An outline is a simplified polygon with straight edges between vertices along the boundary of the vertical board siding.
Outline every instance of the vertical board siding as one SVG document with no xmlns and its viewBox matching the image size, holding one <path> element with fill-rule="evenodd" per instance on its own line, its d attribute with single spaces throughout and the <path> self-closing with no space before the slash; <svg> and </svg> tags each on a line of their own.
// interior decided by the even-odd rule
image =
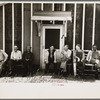
<svg viewBox="0 0 100 100">
<path fill-rule="evenodd" d="M 81 4 L 77 4 L 76 11 L 76 30 L 75 43 L 77 44 L 81 44 L 82 46 L 82 24 L 83 12 L 82 13 L 83 9 L 83 5 Z"/>
<path fill-rule="evenodd" d="M 72 22 L 70 21 L 67 22 L 67 37 L 65 39 L 65 44 L 68 44 L 70 49 L 73 49 L 73 29 L 74 15 L 74 4 L 66 4 L 66 11 L 71 11 L 72 15 Z"/>
<path fill-rule="evenodd" d="M 4 7 L 0 6 L 0 49 L 3 49 L 3 8 Z"/>
<path fill-rule="evenodd" d="M 63 11 L 63 4 L 56 4 L 55 2 L 54 7 L 54 11 Z"/>
<path fill-rule="evenodd" d="M 15 4 L 14 7 L 14 44 L 17 45 L 20 50 L 21 50 L 21 41 L 22 35 L 21 34 L 22 28 L 21 27 L 22 23 L 21 22 L 22 20 L 21 15 L 22 17 L 21 10 L 21 4 Z"/>
<path fill-rule="evenodd" d="M 48 4 L 46 2 L 43 6 L 43 10 L 46 11 L 52 11 L 52 4 Z"/>
<path fill-rule="evenodd" d="M 30 45 L 30 37 L 31 33 L 30 35 L 31 31 L 31 4 L 24 4 L 24 51 L 25 51 L 27 46 Z"/>
<path fill-rule="evenodd" d="M 3 5 L 3 49 L 5 52 L 5 5 Z"/>
<path fill-rule="evenodd" d="M 82 26 L 82 50 L 84 50 L 84 33 L 85 21 L 85 2 L 83 5 L 83 13 Z"/>
<path fill-rule="evenodd" d="M 31 33 L 30 39 L 30 43 L 31 49 L 33 47 L 32 43 L 33 45 L 33 20 L 31 20 L 31 31 L 30 29 Z M 33 15 L 33 3 L 31 3 L 31 18 Z M 31 50 L 32 52 L 32 49 Z"/>
<path fill-rule="evenodd" d="M 30 45 L 30 39 L 32 39 L 32 51 L 34 55 L 34 64 L 37 64 L 37 66 L 40 62 L 40 38 L 38 35 L 37 29 L 37 25 L 35 21 L 33 21 L 33 24 L 32 29 L 33 27 L 32 36 L 31 38 L 31 3 L 25 3 L 24 6 L 24 13 L 23 17 L 24 21 L 24 29 L 23 27 L 24 34 L 24 38 L 23 36 L 24 41 L 23 50 L 25 51 L 27 45 Z M 86 4 L 85 7 L 85 19 L 84 24 L 85 22 L 84 33 L 84 48 L 85 50 L 89 50 L 92 49 L 92 39 L 93 21 L 93 4 Z M 5 5 L 5 51 L 9 54 L 11 53 L 12 49 L 12 3 L 11 5 L 10 3 Z M 18 44 L 19 49 L 23 48 L 22 47 L 21 43 L 22 43 L 22 10 L 21 2 L 20 4 L 18 3 L 19 4 L 14 4 L 14 41 L 17 46 Z M 76 24 L 75 43 L 78 44 L 76 43 L 82 44 L 82 28 L 83 22 L 82 24 L 83 16 L 83 4 L 77 4 L 76 9 Z M 74 12 L 74 3 L 72 4 L 67 4 L 69 3 L 65 4 L 65 11 L 71 11 L 72 19 L 72 21 L 68 21 L 67 24 L 67 36 L 65 39 L 65 44 L 68 44 L 70 49 L 73 49 L 73 36 Z M 100 27 L 99 29 L 100 23 L 100 4 L 96 4 L 96 14 L 95 27 L 94 34 L 95 32 L 95 37 L 94 41 L 100 51 L 100 42 L 99 44 L 100 36 Z M 53 8 L 52 7 L 52 3 L 44 3 L 43 6 L 43 10 L 46 11 L 52 11 L 52 8 L 55 11 L 64 11 L 64 7 L 63 3 L 55 3 Z M 3 49 L 3 14 L 2 5 L 0 8 L 0 48 Z M 35 11 L 41 11 L 41 3 L 33 3 L 33 13 L 32 11 L 33 15 Z"/>
<path fill-rule="evenodd" d="M 5 6 L 5 50 L 10 56 L 10 54 L 12 50 L 12 4 L 8 4 L 6 5 Z"/>
<path fill-rule="evenodd" d="M 93 22 L 92 35 L 92 46 L 94 44 L 95 38 L 95 21 L 96 9 L 96 4 L 94 2 L 93 11 Z"/>
<path fill-rule="evenodd" d="M 92 49 L 92 35 L 93 21 L 93 4 L 86 4 L 85 8 L 86 6 L 85 11 L 85 28 L 84 41 L 84 48 L 85 50 L 89 50 Z"/>
<path fill-rule="evenodd" d="M 24 3 L 20 4 L 22 5 L 21 10 L 22 13 L 21 14 L 22 16 L 21 17 L 22 23 L 21 21 L 22 25 L 21 27 L 22 29 L 22 33 L 21 31 L 22 38 L 21 40 L 22 42 L 21 46 L 22 44 L 21 48 L 22 46 L 21 50 L 22 48 L 22 54 L 24 50 Z"/>
<path fill-rule="evenodd" d="M 39 38 L 37 28 L 37 24 L 34 20 L 33 22 L 33 49 L 34 59 L 34 63 L 35 65 L 39 65 L 40 63 L 40 36 Z M 41 11 L 41 4 L 33 4 L 33 12 L 37 11 Z"/>
<path fill-rule="evenodd" d="M 14 46 L 14 24 L 15 26 L 14 21 L 14 3 L 12 3 L 12 51 L 14 48 L 13 49 Z"/>
<path fill-rule="evenodd" d="M 95 27 L 95 44 L 96 44 L 98 49 L 100 50 L 100 20 L 99 22 L 100 18 L 100 4 L 97 4 L 96 7 L 96 14 Z"/>
<path fill-rule="evenodd" d="M 33 12 L 36 11 L 41 11 L 41 3 L 37 4 L 38 3 L 34 4 L 33 5 Z"/>
<path fill-rule="evenodd" d="M 76 46 L 75 42 L 76 30 L 76 10 L 77 4 L 74 4 L 74 18 L 73 31 L 73 50 L 75 50 L 75 44 Z"/>
</svg>

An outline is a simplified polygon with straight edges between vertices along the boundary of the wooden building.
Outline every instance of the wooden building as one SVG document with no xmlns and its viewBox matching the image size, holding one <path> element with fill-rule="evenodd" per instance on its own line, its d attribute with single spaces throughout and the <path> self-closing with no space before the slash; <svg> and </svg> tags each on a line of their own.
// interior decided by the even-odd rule
<svg viewBox="0 0 100 100">
<path fill-rule="evenodd" d="M 14 3 L 0 3 L 0 48 L 7 52 L 10 55 L 14 45 L 16 44 L 22 52 L 22 54 L 25 50 L 27 45 L 29 45 L 32 47 L 32 51 L 34 55 L 34 64 L 39 65 L 40 65 L 42 69 L 44 68 L 43 61 L 45 50 L 49 48 L 49 46 L 54 45 L 58 52 L 61 51 L 63 45 L 68 44 L 70 49 L 73 50 L 75 49 L 75 45 L 77 44 L 81 44 L 83 50 L 88 50 L 92 49 L 92 45 L 95 43 L 100 51 L 100 41 L 99 43 L 100 37 L 100 27 L 99 29 L 100 23 L 100 4 L 98 3 L 88 3 L 82 2 L 84 3 L 79 3 L 69 2 L 71 3 L 65 2 L 29 2 L 22 2 Z"/>
</svg>

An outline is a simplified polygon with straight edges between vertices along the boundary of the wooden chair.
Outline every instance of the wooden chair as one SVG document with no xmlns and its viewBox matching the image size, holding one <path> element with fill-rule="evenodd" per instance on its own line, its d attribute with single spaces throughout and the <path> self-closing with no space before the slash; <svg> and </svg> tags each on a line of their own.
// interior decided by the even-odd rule
<svg viewBox="0 0 100 100">
<path fill-rule="evenodd" d="M 96 67 L 95 64 L 93 64 L 86 62 L 85 65 L 84 73 L 88 73 L 87 74 L 90 72 L 94 73 L 96 77 L 97 75 L 98 77 L 98 72 L 99 72 Z M 86 58 L 89 51 L 90 50 L 84 50 L 85 55 L 85 59 Z"/>
</svg>

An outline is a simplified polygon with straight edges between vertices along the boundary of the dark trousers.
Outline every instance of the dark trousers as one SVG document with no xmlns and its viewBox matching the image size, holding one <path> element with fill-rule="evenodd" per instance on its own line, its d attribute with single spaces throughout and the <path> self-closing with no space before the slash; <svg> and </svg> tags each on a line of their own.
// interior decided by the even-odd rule
<svg viewBox="0 0 100 100">
<path fill-rule="evenodd" d="M 17 69 L 17 67 L 16 66 L 21 64 L 22 60 L 17 60 L 19 61 L 15 60 L 10 60 L 10 67 L 9 65 L 10 69 L 9 67 L 10 71 L 11 72 L 15 74 Z"/>
<path fill-rule="evenodd" d="M 25 60 L 23 61 L 24 67 L 24 71 L 25 69 L 24 74 L 33 74 L 33 72 L 32 65 L 33 65 L 31 60 L 27 61 Z"/>
<path fill-rule="evenodd" d="M 78 72 L 76 73 L 80 76 L 84 74 L 85 62 L 84 60 L 83 62 L 79 61 L 81 62 L 77 62 L 77 66 Z"/>
<path fill-rule="evenodd" d="M 49 71 L 50 64 L 53 64 L 54 66 L 54 72 L 57 73 L 57 67 L 56 63 L 52 62 L 48 62 L 50 63 L 46 64 L 45 74 L 46 73 Z"/>
<path fill-rule="evenodd" d="M 77 68 L 80 69 L 78 70 L 83 72 L 85 67 L 84 63 L 85 64 L 86 63 L 79 61 L 81 62 L 77 62 Z"/>
<path fill-rule="evenodd" d="M 37 70 L 38 72 L 39 66 L 40 65 L 34 65 L 32 69 L 33 69 L 33 74 L 36 74 Z"/>
</svg>

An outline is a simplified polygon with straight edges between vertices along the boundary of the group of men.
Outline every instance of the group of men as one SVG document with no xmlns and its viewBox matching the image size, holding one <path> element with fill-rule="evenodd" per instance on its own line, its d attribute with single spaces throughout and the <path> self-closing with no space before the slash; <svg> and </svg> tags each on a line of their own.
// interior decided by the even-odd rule
<svg viewBox="0 0 100 100">
<path fill-rule="evenodd" d="M 46 75 L 49 71 L 50 65 L 54 66 L 54 73 L 57 74 L 59 72 L 63 74 L 67 73 L 66 72 L 66 63 L 68 63 L 71 59 L 71 53 L 72 53 L 70 49 L 69 51 L 68 45 L 65 45 L 62 50 L 60 54 L 60 60 L 61 64 L 60 65 L 60 69 L 57 65 L 57 54 L 55 48 L 54 50 L 54 46 L 51 46 L 48 51 L 45 55 L 46 56 L 44 60 L 45 66 L 45 73 Z"/>
<path fill-rule="evenodd" d="M 18 48 L 15 44 L 14 49 L 11 53 L 9 65 L 10 69 L 9 67 L 9 75 L 13 75 L 11 74 L 14 73 L 15 66 L 23 62 L 24 68 L 25 68 L 24 75 L 32 75 L 33 73 L 32 66 L 33 68 L 33 53 L 31 51 L 31 47 L 29 46 L 28 45 L 26 51 L 22 54 L 20 50 L 18 50 Z M 77 68 L 79 68 L 79 70 L 83 71 L 84 69 L 84 62 L 86 62 L 94 64 L 97 68 L 97 69 L 100 68 L 100 53 L 97 49 L 97 46 L 95 45 L 93 45 L 92 50 L 89 51 L 87 56 L 85 60 L 85 55 L 83 51 L 82 49 L 81 51 L 81 47 L 80 44 L 77 44 L 76 46 L 76 50 L 72 52 L 74 52 L 73 55 L 75 60 L 76 58 Z M 44 58 L 45 68 L 45 72 L 43 73 L 47 74 L 49 72 L 49 68 L 51 64 L 54 66 L 54 72 L 56 73 L 58 72 L 57 68 L 57 64 L 56 49 L 55 51 L 54 46 L 51 46 L 48 51 L 46 55 L 47 56 L 45 60 Z M 60 73 L 66 73 L 67 69 L 65 68 L 67 67 L 66 65 L 69 61 L 70 63 L 72 51 L 69 49 L 68 45 L 65 45 L 60 53 Z M 1 76 L 2 69 L 4 64 L 8 57 L 8 55 L 2 50 L 0 50 L 0 74 Z"/>
<path fill-rule="evenodd" d="M 73 58 L 77 60 L 75 60 L 77 64 L 77 70 L 78 68 L 81 73 L 85 72 L 84 71 L 85 65 L 85 63 L 89 63 L 94 64 L 97 69 L 97 71 L 100 67 L 100 53 L 97 49 L 97 46 L 95 45 L 92 46 L 92 50 L 89 51 L 87 56 L 85 59 L 85 55 L 83 50 L 81 50 L 81 46 L 82 45 L 78 44 L 77 43 L 75 51 L 73 51 Z M 72 59 L 71 56 L 72 52 L 69 48 L 68 45 L 65 45 L 60 53 L 60 60 L 61 58 L 60 63 L 61 61 L 60 65 L 59 69 L 60 67 L 60 74 L 61 72 L 64 76 L 67 70 L 67 65 L 71 60 Z M 47 73 L 49 70 L 50 64 L 53 64 L 55 71 L 54 71 L 56 74 L 57 70 L 57 65 L 56 50 L 54 49 L 54 45 L 53 47 L 52 45 L 48 51 L 47 55 L 45 56 L 47 56 L 45 60 L 44 61 L 46 65 L 45 69 L 45 73 Z M 73 63 L 72 61 L 71 63 Z"/>
<path fill-rule="evenodd" d="M 33 73 L 32 69 L 33 63 L 33 53 L 31 51 L 31 47 L 29 46 L 28 45 L 26 51 L 22 54 L 20 50 L 18 50 L 18 48 L 15 44 L 14 49 L 11 53 L 9 63 L 9 75 L 15 74 L 16 65 L 20 65 L 22 62 L 24 66 L 24 72 L 23 76 L 28 75 L 32 75 Z M 7 60 L 8 56 L 3 50 L 0 50 L 0 76 L 1 74 L 4 62 Z"/>
</svg>

